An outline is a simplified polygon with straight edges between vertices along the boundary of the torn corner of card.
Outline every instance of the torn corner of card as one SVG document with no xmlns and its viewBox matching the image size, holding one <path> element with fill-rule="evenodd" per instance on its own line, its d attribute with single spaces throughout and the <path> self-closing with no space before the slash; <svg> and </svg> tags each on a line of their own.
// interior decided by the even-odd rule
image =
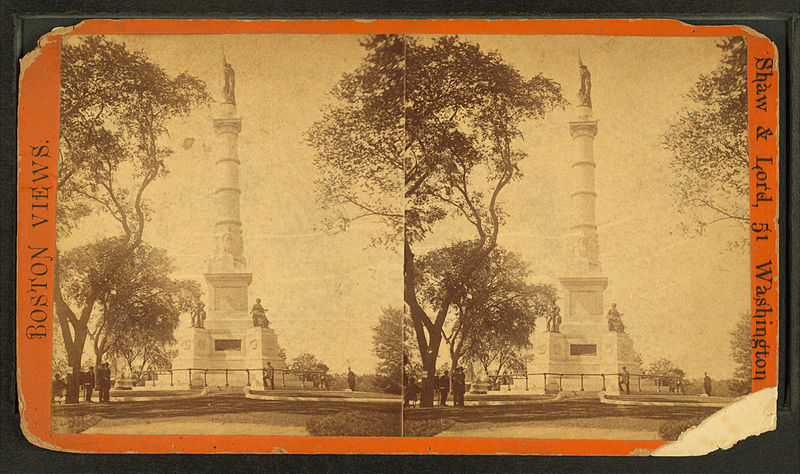
<svg viewBox="0 0 800 474">
<path fill-rule="evenodd" d="M 699 425 L 689 429 L 680 435 L 679 439 L 654 450 L 651 455 L 658 456 L 697 456 L 707 454 L 718 449 L 728 449 L 740 441 L 775 429 L 777 420 L 777 387 L 770 387 L 741 397 L 731 404 L 723 408 L 702 421 Z"/>
</svg>

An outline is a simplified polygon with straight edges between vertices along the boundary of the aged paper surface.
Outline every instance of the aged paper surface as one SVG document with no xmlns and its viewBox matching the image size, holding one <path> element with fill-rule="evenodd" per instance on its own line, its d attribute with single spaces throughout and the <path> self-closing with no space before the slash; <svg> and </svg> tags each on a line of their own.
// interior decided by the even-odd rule
<svg viewBox="0 0 800 474">
<path fill-rule="evenodd" d="M 465 21 L 288 22 L 98 21 L 51 33 L 22 63 L 20 102 L 19 376 L 23 429 L 34 443 L 54 449 L 96 452 L 353 452 L 700 455 L 774 428 L 777 362 L 777 63 L 771 42 L 740 27 L 690 28 L 674 21 Z"/>
</svg>

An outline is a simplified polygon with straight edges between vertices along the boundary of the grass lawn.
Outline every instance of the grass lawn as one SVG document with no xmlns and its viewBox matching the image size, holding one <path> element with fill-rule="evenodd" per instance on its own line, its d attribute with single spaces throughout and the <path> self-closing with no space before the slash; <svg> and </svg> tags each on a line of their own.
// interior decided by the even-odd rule
<svg viewBox="0 0 800 474">
<path fill-rule="evenodd" d="M 269 401 L 248 399 L 241 394 L 221 394 L 213 396 L 180 400 L 170 399 L 147 401 L 118 401 L 107 404 L 92 403 L 73 405 L 53 405 L 52 425 L 57 432 L 81 432 L 89 434 L 153 434 L 180 435 L 184 434 L 306 436 L 310 434 L 308 428 L 310 420 L 324 421 L 328 417 L 343 414 L 358 414 L 365 421 L 361 424 L 372 431 L 362 431 L 362 436 L 399 435 L 400 421 L 400 406 L 395 407 L 371 403 L 337 401 L 334 397 L 329 401 Z M 347 423 L 339 424 L 340 430 L 334 426 L 332 432 L 339 430 L 341 436 L 348 433 Z M 389 418 L 397 420 L 393 426 L 385 420 Z"/>
<path fill-rule="evenodd" d="M 404 413 L 404 433 L 420 432 L 429 435 L 439 434 L 443 436 L 535 438 L 542 439 L 661 439 L 659 432 L 662 425 L 690 418 L 706 417 L 719 409 L 711 407 L 678 406 L 674 407 L 613 405 L 603 404 L 597 399 L 585 398 L 568 400 L 536 405 L 477 406 L 456 408 L 448 407 L 433 409 L 407 409 Z"/>
</svg>

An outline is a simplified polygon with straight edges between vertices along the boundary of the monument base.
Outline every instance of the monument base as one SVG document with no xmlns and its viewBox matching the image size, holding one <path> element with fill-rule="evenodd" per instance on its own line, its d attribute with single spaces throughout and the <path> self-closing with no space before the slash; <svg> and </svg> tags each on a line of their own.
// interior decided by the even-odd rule
<svg viewBox="0 0 800 474">
<path fill-rule="evenodd" d="M 187 328 L 178 335 L 178 354 L 172 363 L 172 379 L 165 381 L 174 385 L 194 387 L 213 386 L 249 386 L 255 388 L 263 388 L 263 370 L 269 362 L 275 370 L 286 369 L 287 365 L 282 356 L 275 332 L 271 328 L 251 327 L 245 330 L 214 328 Z"/>
<path fill-rule="evenodd" d="M 567 391 L 590 391 L 612 393 L 619 393 L 619 375 L 625 366 L 632 376 L 641 374 L 641 369 L 635 361 L 635 353 L 632 341 L 628 334 L 608 331 L 589 334 L 554 332 L 535 333 L 532 339 L 532 360 L 527 367 L 529 390 L 540 394 Z"/>
</svg>

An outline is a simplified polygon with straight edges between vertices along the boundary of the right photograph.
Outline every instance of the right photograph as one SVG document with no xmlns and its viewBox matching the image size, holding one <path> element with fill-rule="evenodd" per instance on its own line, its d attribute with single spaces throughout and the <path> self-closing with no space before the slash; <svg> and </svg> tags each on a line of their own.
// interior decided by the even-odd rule
<svg viewBox="0 0 800 474">
<path fill-rule="evenodd" d="M 381 59 L 403 54 L 403 154 L 405 178 L 403 373 L 403 437 L 650 440 L 671 440 L 751 390 L 751 347 L 747 85 L 747 44 L 744 37 L 647 37 L 515 35 L 407 36 L 373 43 L 373 74 L 387 77 L 386 90 L 397 76 L 381 70 Z M 354 146 L 369 147 L 369 136 L 353 137 Z M 378 186 L 381 178 L 359 170 Z M 366 105 L 381 93 L 363 96 Z"/>
</svg>

